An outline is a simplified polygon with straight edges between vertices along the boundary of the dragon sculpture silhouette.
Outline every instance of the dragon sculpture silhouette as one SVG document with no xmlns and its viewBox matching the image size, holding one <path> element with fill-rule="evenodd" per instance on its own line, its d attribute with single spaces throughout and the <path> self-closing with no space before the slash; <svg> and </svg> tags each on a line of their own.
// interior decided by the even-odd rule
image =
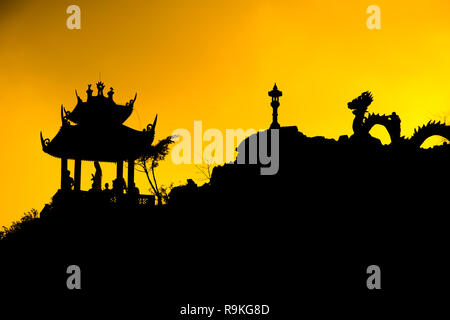
<svg viewBox="0 0 450 320">
<path fill-rule="evenodd" d="M 377 141 L 379 144 L 379 140 L 370 135 L 370 130 L 377 124 L 384 126 L 387 130 L 390 136 L 392 146 L 408 146 L 414 148 L 420 148 L 423 143 L 431 136 L 440 136 L 450 140 L 450 126 L 440 122 L 430 121 L 426 124 L 416 129 L 411 137 L 408 138 L 401 135 L 401 121 L 398 115 L 394 112 L 390 115 L 383 115 L 371 113 L 366 116 L 367 110 L 369 106 L 373 101 L 373 95 L 368 91 L 364 92 L 357 98 L 348 103 L 348 107 L 355 116 L 352 127 L 354 132 L 352 139 L 360 141 Z"/>
</svg>

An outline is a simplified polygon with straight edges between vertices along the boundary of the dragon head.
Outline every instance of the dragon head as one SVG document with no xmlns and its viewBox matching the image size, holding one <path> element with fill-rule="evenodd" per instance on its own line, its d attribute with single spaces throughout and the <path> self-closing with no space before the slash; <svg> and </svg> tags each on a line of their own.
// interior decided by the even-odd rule
<svg viewBox="0 0 450 320">
<path fill-rule="evenodd" d="M 357 115 L 358 114 L 363 114 L 367 111 L 368 107 L 373 101 L 373 97 L 371 93 L 372 92 L 366 91 L 361 94 L 358 98 L 354 99 L 350 102 L 348 102 L 348 109 L 353 110 L 353 114 Z"/>
</svg>

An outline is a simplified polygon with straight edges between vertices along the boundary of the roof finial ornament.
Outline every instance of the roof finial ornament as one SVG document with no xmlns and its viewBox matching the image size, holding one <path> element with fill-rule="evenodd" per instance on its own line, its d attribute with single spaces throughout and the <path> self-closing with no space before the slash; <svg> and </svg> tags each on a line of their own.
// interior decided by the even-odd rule
<svg viewBox="0 0 450 320">
<path fill-rule="evenodd" d="M 131 99 L 128 103 L 127 101 L 126 106 L 128 106 L 133 107 L 135 100 L 136 102 L 137 97 L 137 93 L 135 93 L 135 95 L 134 99 Z"/>
<path fill-rule="evenodd" d="M 150 139 L 149 143 L 151 144 L 153 142 L 155 134 L 155 129 L 157 121 L 158 115 L 156 114 L 153 124 L 148 124 L 147 127 L 143 129 L 143 132 L 147 134 L 150 138 Z"/>
<path fill-rule="evenodd" d="M 104 83 L 102 81 L 98 81 L 100 82 L 97 82 L 96 87 L 97 85 L 98 94 L 96 95 L 100 96 L 103 96 L 103 91 L 105 87 Z"/>
<path fill-rule="evenodd" d="M 88 88 L 86 92 L 87 93 L 87 97 L 89 98 L 92 97 L 93 90 L 91 88 L 91 84 L 88 84 Z"/>
<path fill-rule="evenodd" d="M 62 126 L 65 127 L 70 125 L 70 124 L 67 118 L 67 112 L 63 106 L 62 104 L 61 106 L 61 116 Z"/>
<path fill-rule="evenodd" d="M 111 101 L 113 98 L 114 91 L 113 87 L 110 87 L 110 91 L 108 93 L 108 97 Z"/>
</svg>

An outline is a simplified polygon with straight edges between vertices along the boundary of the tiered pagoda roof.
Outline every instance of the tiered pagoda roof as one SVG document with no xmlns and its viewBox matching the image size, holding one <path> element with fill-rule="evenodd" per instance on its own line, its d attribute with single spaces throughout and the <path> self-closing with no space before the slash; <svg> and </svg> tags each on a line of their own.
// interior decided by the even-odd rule
<svg viewBox="0 0 450 320">
<path fill-rule="evenodd" d="M 154 140 L 154 135 L 157 118 L 142 131 L 136 130 L 128 127 L 123 124 L 132 113 L 136 96 L 124 105 L 119 105 L 114 102 L 113 97 L 114 92 L 112 87 L 105 98 L 103 94 L 104 84 L 98 81 L 97 86 L 97 96 L 92 95 L 91 85 L 88 86 L 87 95 L 87 100 L 83 101 L 77 94 L 77 104 L 71 113 L 61 106 L 61 113 L 62 125 L 58 133 L 52 140 L 43 138 L 41 132 L 41 140 L 43 151 L 58 158 L 114 162 L 125 160 L 136 159 L 148 149 Z"/>
</svg>

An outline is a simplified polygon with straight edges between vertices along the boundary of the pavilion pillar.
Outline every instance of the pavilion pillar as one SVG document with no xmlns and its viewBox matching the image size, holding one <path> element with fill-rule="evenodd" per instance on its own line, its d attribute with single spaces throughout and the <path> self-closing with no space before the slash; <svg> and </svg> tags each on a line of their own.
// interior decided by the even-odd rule
<svg viewBox="0 0 450 320">
<path fill-rule="evenodd" d="M 67 176 L 68 162 L 67 158 L 61 158 L 61 190 L 66 190 L 67 188 L 67 184 L 68 178 Z"/>
<path fill-rule="evenodd" d="M 123 179 L 123 161 L 117 161 L 117 164 L 116 177 L 118 180 L 121 179 Z"/>
<path fill-rule="evenodd" d="M 134 159 L 129 159 L 128 162 L 128 189 L 129 191 L 133 189 L 134 187 Z"/>
<path fill-rule="evenodd" d="M 125 187 L 125 185 L 124 187 L 125 182 L 123 178 L 123 161 L 121 160 L 119 161 L 117 161 L 116 173 L 116 177 L 115 186 L 113 183 L 113 189 L 120 194 L 122 194 Z"/>
<path fill-rule="evenodd" d="M 81 159 L 75 159 L 75 163 L 74 182 L 74 190 L 76 191 L 80 191 L 81 189 Z"/>
</svg>

